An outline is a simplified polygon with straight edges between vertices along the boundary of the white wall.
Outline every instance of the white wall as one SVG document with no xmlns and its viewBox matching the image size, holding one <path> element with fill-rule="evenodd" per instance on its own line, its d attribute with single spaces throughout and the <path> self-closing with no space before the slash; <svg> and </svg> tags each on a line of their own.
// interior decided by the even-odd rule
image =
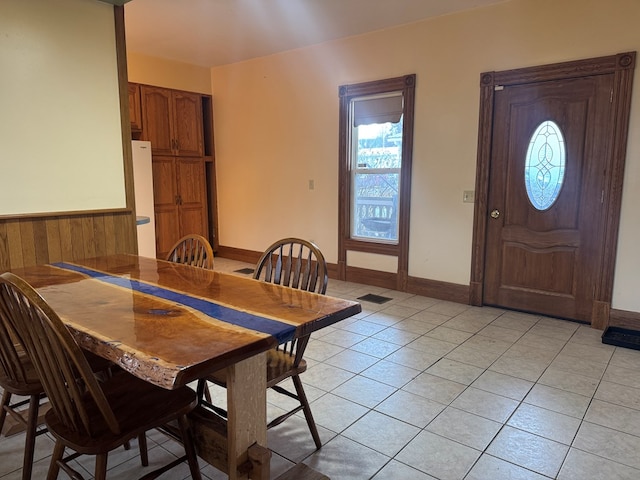
<svg viewBox="0 0 640 480">
<path fill-rule="evenodd" d="M 337 262 L 338 174 L 338 85 L 417 73 L 409 270 L 411 276 L 468 285 L 470 274 L 473 205 L 461 203 L 463 191 L 474 189 L 479 102 L 479 77 L 481 72 L 510 69 L 606 55 L 640 49 L 640 0 L 513 0 L 499 5 L 441 17 L 423 22 L 212 69 L 212 87 L 214 102 L 220 244 L 259 251 L 276 238 L 295 234 L 317 241 L 330 262 Z M 635 210 L 640 201 L 640 72 L 636 72 L 633 98 L 613 307 L 640 312 L 640 255 L 637 251 L 640 237 L 640 217 Z M 368 268 L 388 269 L 374 257 L 358 258 Z M 315 179 L 315 190 L 308 190 L 308 179 Z"/>
</svg>

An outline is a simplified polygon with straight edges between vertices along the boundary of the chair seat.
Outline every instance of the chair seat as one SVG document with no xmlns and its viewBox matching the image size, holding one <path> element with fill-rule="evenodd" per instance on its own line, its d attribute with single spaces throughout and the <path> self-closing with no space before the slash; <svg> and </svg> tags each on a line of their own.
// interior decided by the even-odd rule
<svg viewBox="0 0 640 480">
<path fill-rule="evenodd" d="M 307 368 L 307 364 L 303 358 L 297 367 L 294 366 L 294 356 L 280 350 L 272 349 L 267 352 L 267 388 L 271 388 L 286 378 L 303 373 Z M 224 387 L 226 386 L 226 375 L 225 370 L 219 370 L 207 377 L 207 380 Z"/>
<path fill-rule="evenodd" d="M 91 419 L 92 435 L 80 434 L 67 428 L 60 422 L 53 409 L 46 413 L 45 420 L 50 432 L 77 452 L 90 455 L 114 449 L 130 439 L 158 425 L 171 421 L 178 415 L 187 415 L 197 404 L 196 392 L 186 386 L 175 390 L 168 390 L 152 385 L 125 372 L 119 372 L 100 384 L 120 426 L 121 434 L 114 434 L 105 423 L 103 417 L 88 396 L 84 399 L 90 406 L 87 410 Z M 130 403 L 133 395 L 135 402 Z"/>
</svg>

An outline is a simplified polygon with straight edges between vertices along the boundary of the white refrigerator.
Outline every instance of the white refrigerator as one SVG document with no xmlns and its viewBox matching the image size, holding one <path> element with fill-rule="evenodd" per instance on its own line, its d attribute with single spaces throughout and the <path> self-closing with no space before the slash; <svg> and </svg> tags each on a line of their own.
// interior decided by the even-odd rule
<svg viewBox="0 0 640 480">
<path fill-rule="evenodd" d="M 156 246 L 153 189 L 152 160 L 151 145 L 149 141 L 138 141 L 134 140 L 132 143 L 135 201 L 137 221 L 138 254 L 142 256 L 156 258 Z"/>
</svg>

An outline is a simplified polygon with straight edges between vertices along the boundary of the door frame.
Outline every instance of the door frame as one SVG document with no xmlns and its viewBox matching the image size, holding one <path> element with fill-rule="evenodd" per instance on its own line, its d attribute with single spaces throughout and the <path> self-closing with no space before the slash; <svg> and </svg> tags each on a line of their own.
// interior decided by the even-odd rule
<svg viewBox="0 0 640 480">
<path fill-rule="evenodd" d="M 501 87 L 606 74 L 614 74 L 611 141 L 612 170 L 606 183 L 603 200 L 606 221 L 600 275 L 594 289 L 594 301 L 590 326 L 603 330 L 609 323 L 615 266 L 627 140 L 636 52 L 627 52 L 609 56 L 496 72 L 485 72 L 480 75 L 480 105 L 477 158 L 471 272 L 469 295 L 469 304 L 477 306 L 483 305 L 483 288 L 485 273 L 485 259 L 489 185 L 491 163 L 494 114 L 494 92 Z"/>
</svg>

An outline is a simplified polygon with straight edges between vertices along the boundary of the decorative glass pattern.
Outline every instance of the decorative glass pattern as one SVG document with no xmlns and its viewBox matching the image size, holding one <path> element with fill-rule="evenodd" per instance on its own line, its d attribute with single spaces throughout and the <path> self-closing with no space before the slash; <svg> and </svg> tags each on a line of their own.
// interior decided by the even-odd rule
<svg viewBox="0 0 640 480">
<path fill-rule="evenodd" d="M 524 179 L 528 197 L 532 205 L 538 210 L 547 210 L 554 204 L 558 197 L 562 187 L 565 174 L 566 156 L 564 138 L 558 125 L 550 120 L 546 120 L 537 127 L 531 138 L 526 156 L 524 172 Z"/>
</svg>

